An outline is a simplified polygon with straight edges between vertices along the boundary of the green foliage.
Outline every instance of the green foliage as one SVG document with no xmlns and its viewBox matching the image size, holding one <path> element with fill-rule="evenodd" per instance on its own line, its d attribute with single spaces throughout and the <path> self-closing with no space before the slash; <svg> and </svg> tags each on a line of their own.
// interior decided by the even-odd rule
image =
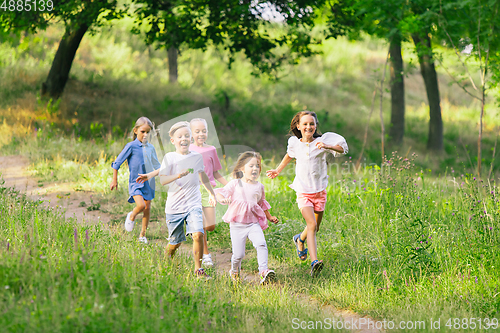
<svg viewBox="0 0 500 333">
<path fill-rule="evenodd" d="M 315 14 L 314 9 L 322 6 L 325 1 L 290 1 L 274 0 L 263 3 L 257 2 L 244 2 L 232 0 L 214 1 L 199 0 L 190 2 L 176 1 L 160 4 L 153 0 L 134 0 L 138 5 L 135 11 L 137 25 L 132 31 L 140 34 L 142 25 L 146 23 L 146 44 L 154 44 L 158 48 L 163 47 L 167 49 L 171 47 L 178 49 L 182 47 L 206 50 L 209 45 L 219 46 L 226 51 L 229 67 L 233 63 L 237 54 L 243 51 L 247 59 L 262 73 L 275 75 L 282 64 L 286 61 L 290 64 L 297 64 L 300 57 L 307 57 L 317 53 L 310 46 L 318 43 L 309 32 L 314 25 Z M 271 31 L 273 26 L 269 21 L 275 20 L 265 15 L 277 15 L 282 18 L 282 26 L 287 27 L 277 36 L 272 36 L 277 30 Z M 282 50 L 285 45 L 288 49 L 286 53 Z"/>
</svg>

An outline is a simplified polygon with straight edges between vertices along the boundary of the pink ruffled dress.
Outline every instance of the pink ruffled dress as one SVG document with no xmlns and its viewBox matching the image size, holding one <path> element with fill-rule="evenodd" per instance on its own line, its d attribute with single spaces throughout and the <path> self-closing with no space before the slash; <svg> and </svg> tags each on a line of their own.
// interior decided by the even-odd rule
<svg viewBox="0 0 500 333">
<path fill-rule="evenodd" d="M 226 198 L 231 198 L 231 203 L 230 203 L 227 211 L 222 218 L 225 222 L 230 223 L 234 222 L 239 223 L 258 223 L 264 231 L 268 226 L 265 210 L 269 210 L 271 206 L 265 199 L 264 185 L 259 182 L 254 184 L 244 182 L 239 179 L 231 180 L 224 188 L 215 189 L 216 193 L 220 194 Z"/>
</svg>

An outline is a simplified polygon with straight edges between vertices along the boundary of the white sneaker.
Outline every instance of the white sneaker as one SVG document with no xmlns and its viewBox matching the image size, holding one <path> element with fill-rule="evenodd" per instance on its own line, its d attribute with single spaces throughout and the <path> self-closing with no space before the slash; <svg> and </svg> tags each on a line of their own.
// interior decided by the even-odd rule
<svg viewBox="0 0 500 333">
<path fill-rule="evenodd" d="M 145 244 L 148 244 L 148 241 L 146 237 L 144 235 L 143 237 L 139 237 L 139 242 L 141 242 Z"/>
<path fill-rule="evenodd" d="M 125 230 L 129 232 L 131 232 L 133 230 L 135 223 L 135 221 L 131 221 L 130 219 L 130 215 L 134 212 L 129 212 L 127 215 L 125 223 Z"/>
<path fill-rule="evenodd" d="M 208 267 L 212 267 L 214 264 L 211 257 L 211 254 L 203 254 L 202 263 L 203 266 Z"/>
<path fill-rule="evenodd" d="M 272 270 L 268 269 L 264 271 L 260 274 L 261 281 L 260 282 L 261 286 L 262 285 L 268 284 L 274 282 L 276 279 L 276 273 Z"/>
</svg>

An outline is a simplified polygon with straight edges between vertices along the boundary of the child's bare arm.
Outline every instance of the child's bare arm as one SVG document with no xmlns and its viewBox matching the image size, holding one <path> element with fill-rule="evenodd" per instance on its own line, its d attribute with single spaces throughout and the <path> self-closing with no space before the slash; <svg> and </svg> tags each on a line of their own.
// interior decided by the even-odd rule
<svg viewBox="0 0 500 333">
<path fill-rule="evenodd" d="M 272 216 L 268 210 L 265 210 L 266 218 L 270 221 L 276 224 L 279 222 L 278 218 L 276 216 Z"/>
<path fill-rule="evenodd" d="M 189 170 L 185 170 L 181 172 L 181 173 L 173 175 L 160 175 L 160 182 L 162 185 L 166 185 L 172 182 L 185 176 L 189 173 Z"/>
<path fill-rule="evenodd" d="M 159 173 L 159 169 L 158 169 L 156 170 L 155 170 L 146 174 L 138 174 L 138 178 L 136 180 L 137 183 L 142 183 L 149 180 L 150 179 L 156 177 Z"/>
<path fill-rule="evenodd" d="M 338 145 L 333 146 L 327 145 L 326 144 L 322 142 L 318 142 L 316 145 L 317 148 L 321 148 L 326 149 L 333 150 L 336 152 L 340 153 L 344 153 L 344 149 L 342 146 Z"/>
<path fill-rule="evenodd" d="M 278 176 L 281 172 L 288 164 L 292 159 L 287 152 L 279 165 L 276 169 L 270 170 L 267 171 L 266 174 L 270 179 L 273 179 Z"/>
<path fill-rule="evenodd" d="M 215 171 L 213 174 L 215 179 L 218 181 L 224 186 L 228 183 L 226 179 L 218 172 L 220 171 Z"/>
<path fill-rule="evenodd" d="M 110 190 L 112 190 L 116 188 L 118 188 L 118 184 L 117 177 L 118 172 L 117 170 L 113 168 L 113 177 L 112 181 L 110 185 Z"/>
<path fill-rule="evenodd" d="M 216 204 L 215 194 L 213 190 L 212 186 L 208 177 L 204 171 L 201 171 L 199 174 L 200 180 L 205 188 L 209 193 L 209 203 L 211 206 L 215 206 Z"/>
</svg>

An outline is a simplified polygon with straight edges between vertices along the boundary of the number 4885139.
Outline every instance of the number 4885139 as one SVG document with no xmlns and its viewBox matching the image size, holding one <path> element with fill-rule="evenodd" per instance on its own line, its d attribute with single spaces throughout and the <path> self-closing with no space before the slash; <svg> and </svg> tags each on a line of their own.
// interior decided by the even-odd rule
<svg viewBox="0 0 500 333">
<path fill-rule="evenodd" d="M 447 320 L 445 326 L 454 330 L 463 329 L 467 330 L 468 329 L 497 329 L 499 326 L 499 322 L 497 318 L 451 318 Z"/>
<path fill-rule="evenodd" d="M 4 0 L 0 6 L 1 11 L 11 11 L 11 12 L 15 11 L 19 12 L 24 11 L 53 11 L 54 7 L 53 1 L 49 0 Z"/>
</svg>

